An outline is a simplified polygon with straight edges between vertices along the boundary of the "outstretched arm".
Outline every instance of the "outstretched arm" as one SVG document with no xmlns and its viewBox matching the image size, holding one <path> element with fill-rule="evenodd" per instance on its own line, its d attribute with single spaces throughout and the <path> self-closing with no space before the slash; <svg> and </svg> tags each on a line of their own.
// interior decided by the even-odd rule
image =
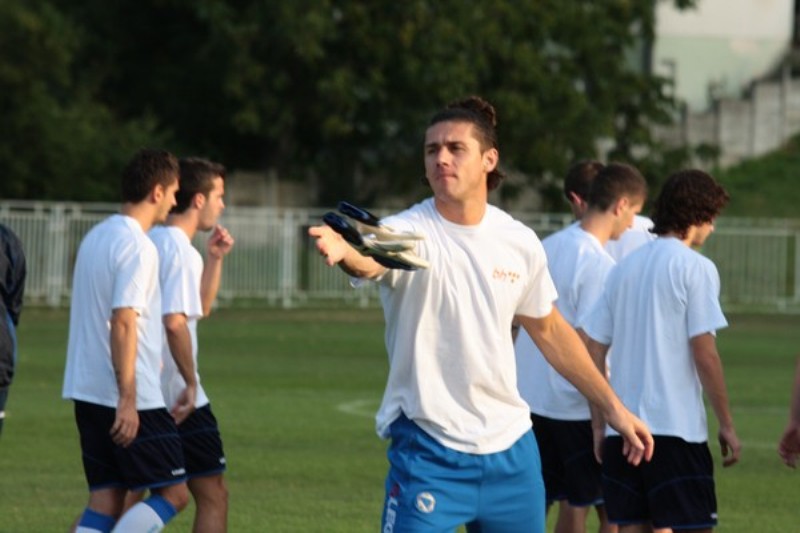
<svg viewBox="0 0 800 533">
<path fill-rule="evenodd" d="M 779 442 L 778 453 L 786 465 L 790 467 L 795 468 L 797 461 L 800 456 L 800 357 L 798 357 L 795 370 L 794 381 L 791 395 L 789 419 Z"/>
<path fill-rule="evenodd" d="M 706 396 L 711 404 L 719 424 L 718 439 L 720 443 L 723 459 L 723 467 L 731 466 L 738 461 L 741 450 L 741 445 L 735 430 L 730 410 L 728 396 L 721 361 L 716 346 L 715 338 L 710 332 L 690 338 L 690 344 L 698 374 Z"/>
<path fill-rule="evenodd" d="M 635 465 L 640 463 L 642 459 L 650 461 L 653 451 L 653 438 L 647 426 L 624 407 L 590 357 L 588 351 L 576 332 L 565 320 L 557 309 L 553 310 L 547 317 L 537 318 L 518 316 L 517 319 L 526 330 L 550 364 L 596 406 L 608 424 L 620 433 L 624 440 L 624 452 L 629 462 Z"/>
<path fill-rule="evenodd" d="M 345 241 L 341 236 L 326 225 L 309 227 L 309 235 L 315 238 L 317 250 L 325 259 L 326 263 L 330 266 L 338 265 L 344 272 L 351 276 L 360 278 L 371 279 L 377 278 L 386 271 L 385 267 L 377 263 L 374 259 L 360 254 Z"/>
</svg>

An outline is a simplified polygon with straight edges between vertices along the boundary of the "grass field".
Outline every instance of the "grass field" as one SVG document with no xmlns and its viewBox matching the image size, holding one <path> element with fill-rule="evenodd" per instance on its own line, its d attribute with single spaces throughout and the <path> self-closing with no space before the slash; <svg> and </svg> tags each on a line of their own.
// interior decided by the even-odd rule
<svg viewBox="0 0 800 533">
<path fill-rule="evenodd" d="M 204 383 L 222 427 L 229 467 L 227 477 L 231 496 L 230 532 L 363 532 L 379 530 L 386 444 L 374 434 L 373 415 L 381 395 L 387 367 L 383 344 L 383 321 L 379 310 L 222 310 L 200 325 L 201 367 Z M 85 505 L 86 493 L 70 403 L 60 399 L 67 326 L 67 313 L 27 309 L 20 330 L 21 358 L 7 409 L 8 416 L 0 443 L 0 532 L 63 532 Z M 800 330 L 797 316 L 728 316 L 732 326 L 720 333 L 719 340 L 739 434 L 745 445 L 741 464 L 716 472 L 721 532 L 784 532 L 797 530 L 797 497 L 800 474 L 781 465 L 774 448 L 785 422 L 794 357 L 800 350 Z M 170 524 L 170 531 L 190 531 L 192 507 Z M 719 447 L 711 445 L 717 460 Z"/>
</svg>

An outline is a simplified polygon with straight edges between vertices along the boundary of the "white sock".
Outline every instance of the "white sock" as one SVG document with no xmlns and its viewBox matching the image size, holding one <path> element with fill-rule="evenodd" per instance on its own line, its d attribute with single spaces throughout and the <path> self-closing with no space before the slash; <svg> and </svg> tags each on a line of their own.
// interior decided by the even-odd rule
<svg viewBox="0 0 800 533">
<path fill-rule="evenodd" d="M 156 533 L 162 530 L 165 524 L 178 513 L 175 508 L 165 499 L 157 495 L 153 495 L 145 500 L 136 504 L 127 511 L 119 520 L 113 530 L 114 533 Z"/>
</svg>

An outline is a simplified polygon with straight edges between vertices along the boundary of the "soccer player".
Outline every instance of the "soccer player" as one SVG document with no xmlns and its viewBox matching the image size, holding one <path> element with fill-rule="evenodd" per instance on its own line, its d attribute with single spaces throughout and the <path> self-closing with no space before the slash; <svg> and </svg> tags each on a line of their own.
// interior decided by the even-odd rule
<svg viewBox="0 0 800 533">
<path fill-rule="evenodd" d="M 603 487 L 608 517 L 623 533 L 655 530 L 686 529 L 709 532 L 717 522 L 717 509 L 703 391 L 720 423 L 718 435 L 725 467 L 738 462 L 741 446 L 733 424 L 722 367 L 715 340 L 716 331 L 728 325 L 719 303 L 720 279 L 714 263 L 692 248 L 701 246 L 714 229 L 714 221 L 728 200 L 728 193 L 708 174 L 698 170 L 684 170 L 669 176 L 654 204 L 653 219 L 657 239 L 628 255 L 609 273 L 604 293 L 581 326 L 590 338 L 589 347 L 598 365 L 602 367 L 609 347 L 610 381 L 623 403 L 646 422 L 653 432 L 656 450 L 650 463 L 634 466 L 618 460 L 617 455 L 625 444 L 611 427 L 602 446 Z"/>
<path fill-rule="evenodd" d="M 513 342 L 508 329 L 515 317 L 531 336 L 551 363 L 596 404 L 626 438 L 625 459 L 636 464 L 652 455 L 651 437 L 646 427 L 623 407 L 591 360 L 580 339 L 551 303 L 557 298 L 536 233 L 488 202 L 488 193 L 501 182 L 494 107 L 482 99 L 473 97 L 450 105 L 433 116 L 424 137 L 425 174 L 434 196 L 386 220 L 393 229 L 425 234 L 414 251 L 431 266 L 417 271 L 389 270 L 350 247 L 340 235 L 325 225 L 308 229 L 327 265 L 338 265 L 351 276 L 378 281 L 386 320 L 386 342 L 389 358 L 388 382 L 376 420 L 379 436 L 391 438 L 382 530 L 413 532 L 450 531 L 465 523 L 470 531 L 543 532 L 545 523 L 543 481 L 528 408 L 517 390 Z"/>
<path fill-rule="evenodd" d="M 16 329 L 18 325 L 22 309 L 26 274 L 26 261 L 21 242 L 15 233 L 4 225 L 0 224 L 0 434 L 2 433 L 6 404 L 11 383 L 13 379 L 17 356 L 17 344 Z"/>
<path fill-rule="evenodd" d="M 790 407 L 789 419 L 779 442 L 778 451 L 780 456 L 786 465 L 795 469 L 797 461 L 800 456 L 800 358 L 798 358 L 794 375 L 794 380 L 789 407 Z"/>
<path fill-rule="evenodd" d="M 165 225 L 153 228 L 149 234 L 158 250 L 163 319 L 167 341 L 164 345 L 161 383 L 166 403 L 177 423 L 185 455 L 189 489 L 195 501 L 194 533 L 209 532 L 221 533 L 227 530 L 228 493 L 223 477 L 225 458 L 218 425 L 207 396 L 201 384 L 197 364 L 197 321 L 209 315 L 219 287 L 224 257 L 230 252 L 234 242 L 228 231 L 216 223 L 224 208 L 224 181 L 226 170 L 222 165 L 201 158 L 185 158 L 180 160 L 180 188 L 176 196 L 176 203 Z M 206 262 L 190 242 L 198 231 L 211 232 L 206 244 Z"/>
<path fill-rule="evenodd" d="M 175 423 L 166 408 L 160 385 L 162 338 L 161 303 L 158 279 L 158 256 L 156 247 L 145 233 L 155 224 L 164 221 L 173 205 L 178 187 L 178 162 L 172 154 L 162 150 L 144 149 L 137 153 L 125 168 L 122 177 L 122 210 L 92 227 L 80 244 L 74 269 L 68 345 L 62 397 L 73 401 L 89 495 L 88 505 L 76 524 L 76 532 L 127 532 L 158 531 L 189 503 L 181 442 Z M 151 488 L 152 496 L 122 513 L 126 490 L 141 490 Z"/>
<path fill-rule="evenodd" d="M 603 167 L 602 163 L 592 160 L 584 160 L 573 165 L 569 170 L 564 181 L 564 193 L 576 220 L 580 220 L 587 208 L 587 200 L 593 179 Z M 615 262 L 619 262 L 625 256 L 640 246 L 655 239 L 655 235 L 650 231 L 654 225 L 650 218 L 638 214 L 634 217 L 632 226 L 617 239 L 609 240 L 605 246 L 606 250 Z"/>
<path fill-rule="evenodd" d="M 555 532 L 584 532 L 589 509 L 595 505 L 601 522 L 601 532 L 613 529 L 607 523 L 603 506 L 599 464 L 594 457 L 590 406 L 585 397 L 550 365 L 527 333 L 520 331 L 515 343 L 519 391 L 530 408 L 534 431 L 541 456 L 547 506 L 559 501 L 559 512 Z M 593 179 L 578 222 L 545 238 L 542 243 L 547 256 L 549 270 L 558 293 L 557 308 L 567 322 L 574 326 L 592 307 L 602 292 L 606 277 L 615 263 L 604 247 L 609 240 L 617 239 L 627 230 L 646 199 L 647 184 L 637 169 L 628 165 L 613 163 L 599 169 Z M 574 175 L 587 167 L 580 163 L 567 174 Z M 578 335 L 585 341 L 585 333 L 579 328 Z"/>
</svg>

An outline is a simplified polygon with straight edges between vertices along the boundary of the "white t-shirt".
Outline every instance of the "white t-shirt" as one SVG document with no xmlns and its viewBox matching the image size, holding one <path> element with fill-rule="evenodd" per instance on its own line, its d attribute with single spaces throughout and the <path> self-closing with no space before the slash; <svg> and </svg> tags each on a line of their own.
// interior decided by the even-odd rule
<svg viewBox="0 0 800 533">
<path fill-rule="evenodd" d="M 601 343 L 612 346 L 609 358 L 611 369 L 611 385 L 627 408 L 646 422 L 654 435 L 677 436 L 689 442 L 706 442 L 708 430 L 701 386 L 688 340 L 699 335 L 714 332 L 728 325 L 719 303 L 720 282 L 717 270 L 711 261 L 675 238 L 660 238 L 633 252 L 614 268 L 606 281 L 606 290 L 582 327 L 587 334 Z M 608 427 L 607 434 L 616 433 Z"/>
<path fill-rule="evenodd" d="M 138 313 L 137 326 L 136 387 L 138 410 L 165 407 L 159 381 L 163 330 L 161 316 L 161 304 L 158 280 L 158 259 L 156 249 L 135 219 L 122 215 L 113 215 L 92 228 L 84 238 L 79 248 L 74 271 L 67 356 L 62 397 L 116 408 L 118 401 L 118 387 L 111 358 L 110 339 L 110 321 L 113 309 L 132 308 Z"/>
<path fill-rule="evenodd" d="M 574 224 L 545 238 L 542 242 L 548 261 L 549 270 L 558 293 L 557 307 L 569 324 L 574 325 L 590 311 L 602 292 L 606 277 L 615 264 L 597 238 L 581 228 L 579 224 Z M 591 418 L 588 400 L 549 364 L 526 331 L 520 329 L 515 345 L 518 374 L 518 386 L 521 394 L 528 404 L 532 413 L 559 420 L 587 420 Z"/>
<path fill-rule="evenodd" d="M 544 252 L 534 232 L 499 209 L 489 205 L 483 220 L 475 226 L 462 226 L 447 221 L 436 210 L 433 200 L 429 199 L 385 220 L 395 229 L 421 231 L 427 238 L 418 245 L 417 253 L 430 262 L 430 268 L 411 272 L 390 269 L 380 280 L 380 290 L 386 323 L 386 342 L 390 366 L 387 387 L 376 419 L 378 435 L 389 438 L 389 426 L 402 412 L 444 446 L 467 453 L 486 454 L 506 450 L 530 428 L 529 410 L 516 387 L 516 367 L 510 327 L 515 314 L 542 318 L 550 313 L 556 292 L 547 270 Z"/>
<path fill-rule="evenodd" d="M 181 313 L 186 316 L 191 341 L 197 384 L 197 389 L 195 406 L 199 408 L 210 402 L 200 382 L 198 363 L 197 322 L 203 315 L 200 287 L 203 269 L 203 260 L 201 255 L 192 244 L 187 234 L 180 228 L 173 226 L 158 226 L 149 231 L 149 236 L 155 244 L 159 255 L 159 273 L 162 296 L 162 315 Z M 172 355 L 165 335 L 163 346 L 163 367 L 161 375 L 162 390 L 168 407 L 172 407 L 186 386 Z"/>
<path fill-rule="evenodd" d="M 639 247 L 655 239 L 657 236 L 649 231 L 654 225 L 653 221 L 649 218 L 644 216 L 636 215 L 634 218 L 632 227 L 628 229 L 616 240 L 611 240 L 607 241 L 605 248 L 613 259 L 618 263 L 627 255 Z"/>
</svg>

